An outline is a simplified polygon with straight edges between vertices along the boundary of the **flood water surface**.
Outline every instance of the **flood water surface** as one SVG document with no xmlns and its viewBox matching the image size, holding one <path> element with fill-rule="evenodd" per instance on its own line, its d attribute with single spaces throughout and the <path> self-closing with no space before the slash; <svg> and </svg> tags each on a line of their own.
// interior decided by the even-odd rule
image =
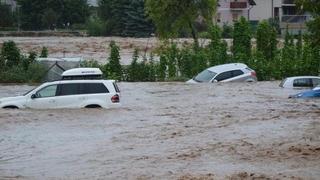
<svg viewBox="0 0 320 180">
<path fill-rule="evenodd" d="M 288 95 L 296 93 L 303 90 L 286 90 L 278 87 L 279 82 L 260 82 L 258 83 L 242 83 L 189 85 L 184 83 L 120 83 L 122 107 L 117 109 L 39 110 L 0 110 L 0 179 L 12 178 L 31 179 L 167 179 L 191 179 L 195 178 L 212 179 L 257 178 L 300 179 L 316 179 L 320 177 L 320 100 L 301 100 L 287 99 Z M 34 87 L 24 85 L 18 85 L 12 86 L 0 85 L 0 97 L 20 95 Z"/>
</svg>

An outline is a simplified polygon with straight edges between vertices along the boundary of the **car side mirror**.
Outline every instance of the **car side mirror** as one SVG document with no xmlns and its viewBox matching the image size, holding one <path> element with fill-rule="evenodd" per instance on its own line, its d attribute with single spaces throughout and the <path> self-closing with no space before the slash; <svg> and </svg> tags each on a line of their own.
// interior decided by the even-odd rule
<svg viewBox="0 0 320 180">
<path fill-rule="evenodd" d="M 31 99 L 33 99 L 37 98 L 36 94 L 32 94 L 31 97 Z"/>
<path fill-rule="evenodd" d="M 219 82 L 215 79 L 211 82 L 215 83 Z"/>
</svg>

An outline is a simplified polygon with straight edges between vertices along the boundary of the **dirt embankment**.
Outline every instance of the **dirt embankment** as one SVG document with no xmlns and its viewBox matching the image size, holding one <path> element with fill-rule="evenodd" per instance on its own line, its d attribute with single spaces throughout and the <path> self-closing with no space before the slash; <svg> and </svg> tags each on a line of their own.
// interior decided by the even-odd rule
<svg viewBox="0 0 320 180">
<path fill-rule="evenodd" d="M 155 38 L 132 38 L 110 37 L 0 37 L 0 47 L 3 42 L 11 40 L 17 43 L 18 47 L 25 53 L 32 51 L 40 52 L 43 47 L 47 47 L 49 52 L 49 57 L 82 57 L 86 60 L 96 60 L 103 64 L 106 63 L 110 53 L 109 45 L 111 41 L 115 41 L 120 47 L 121 63 L 125 65 L 130 64 L 135 47 L 140 50 L 140 55 L 145 55 L 145 53 L 148 57 L 151 51 L 160 46 L 160 41 Z M 190 39 L 180 39 L 176 42 L 181 43 L 185 42 L 189 43 L 193 41 Z"/>
</svg>

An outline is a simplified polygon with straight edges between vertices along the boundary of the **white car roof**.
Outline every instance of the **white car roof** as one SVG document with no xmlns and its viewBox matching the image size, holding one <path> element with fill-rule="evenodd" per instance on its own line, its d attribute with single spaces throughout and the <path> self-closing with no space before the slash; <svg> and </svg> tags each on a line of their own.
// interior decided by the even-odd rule
<svg viewBox="0 0 320 180">
<path fill-rule="evenodd" d="M 248 67 L 248 66 L 242 63 L 229 63 L 231 64 L 226 64 L 214 66 L 207 69 L 208 70 L 216 73 L 220 73 L 222 72 L 234 70 L 239 69 L 243 69 Z"/>
<path fill-rule="evenodd" d="M 102 75 L 102 71 L 98 68 L 73 68 L 75 69 L 71 69 L 63 72 L 62 75 L 63 76 L 78 76 L 95 75 Z"/>
<path fill-rule="evenodd" d="M 295 76 L 293 77 L 287 77 L 286 80 L 290 80 L 304 78 L 315 78 L 320 79 L 320 77 L 318 76 Z"/>
<path fill-rule="evenodd" d="M 41 86 L 46 85 L 63 84 L 70 83 L 113 83 L 117 81 L 113 80 L 108 80 L 99 79 L 95 80 L 62 80 L 50 82 L 43 83 Z"/>
</svg>

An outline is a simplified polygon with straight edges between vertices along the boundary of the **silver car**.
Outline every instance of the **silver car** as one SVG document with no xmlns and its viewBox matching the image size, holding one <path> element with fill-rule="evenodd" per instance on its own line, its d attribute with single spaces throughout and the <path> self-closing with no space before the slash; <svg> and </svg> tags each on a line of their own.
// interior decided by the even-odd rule
<svg viewBox="0 0 320 180">
<path fill-rule="evenodd" d="M 257 81 L 256 72 L 248 67 L 247 65 L 240 63 L 230 63 L 232 64 L 227 64 L 215 66 L 209 68 L 203 71 L 196 76 L 192 79 L 186 82 L 189 83 L 201 83 L 205 82 L 209 83 L 220 82 L 253 82 Z"/>
</svg>

